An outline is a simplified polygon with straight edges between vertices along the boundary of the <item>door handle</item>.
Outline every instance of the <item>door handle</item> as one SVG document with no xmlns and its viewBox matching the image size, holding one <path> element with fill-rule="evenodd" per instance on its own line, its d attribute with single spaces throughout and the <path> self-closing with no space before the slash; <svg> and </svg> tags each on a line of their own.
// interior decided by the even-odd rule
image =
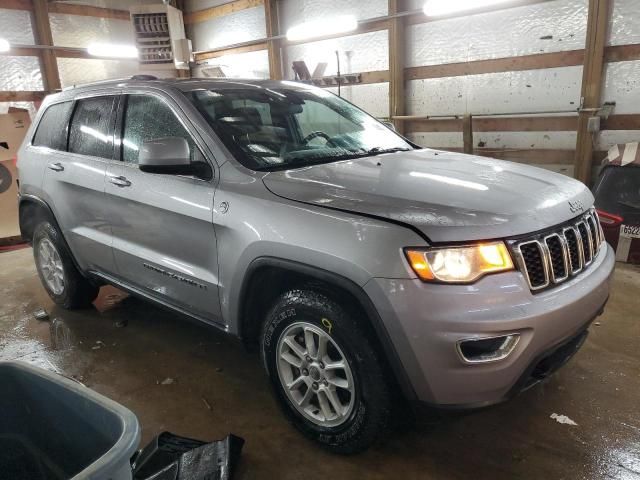
<svg viewBox="0 0 640 480">
<path fill-rule="evenodd" d="M 122 176 L 111 176 L 109 182 L 119 187 L 127 187 L 131 185 L 131 183 L 126 177 Z"/>
<path fill-rule="evenodd" d="M 64 166 L 60 163 L 58 162 L 56 163 L 50 163 L 48 166 L 49 169 L 54 171 L 59 172 L 64 170 Z"/>
</svg>

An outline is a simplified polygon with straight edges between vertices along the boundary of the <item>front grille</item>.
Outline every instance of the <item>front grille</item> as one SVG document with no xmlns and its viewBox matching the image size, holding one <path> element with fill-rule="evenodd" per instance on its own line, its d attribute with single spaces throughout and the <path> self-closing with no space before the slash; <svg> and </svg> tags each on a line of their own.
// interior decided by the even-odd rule
<svg viewBox="0 0 640 480">
<path fill-rule="evenodd" d="M 527 239 L 510 242 L 520 268 L 528 282 L 531 290 L 536 291 L 558 284 L 577 274 L 591 264 L 603 244 L 603 236 L 595 209 L 567 224 Z"/>
<path fill-rule="evenodd" d="M 536 241 L 531 241 L 531 242 L 520 244 L 520 252 L 522 256 L 524 266 L 530 283 L 533 288 L 542 288 L 548 284 L 547 264 L 544 260 L 544 252 L 541 244 Z"/>
<path fill-rule="evenodd" d="M 544 241 L 549 251 L 549 255 L 551 278 L 552 281 L 557 282 L 566 279 L 568 275 L 568 261 L 569 261 L 565 246 L 566 241 L 559 234 L 555 233 L 545 237 Z"/>
</svg>

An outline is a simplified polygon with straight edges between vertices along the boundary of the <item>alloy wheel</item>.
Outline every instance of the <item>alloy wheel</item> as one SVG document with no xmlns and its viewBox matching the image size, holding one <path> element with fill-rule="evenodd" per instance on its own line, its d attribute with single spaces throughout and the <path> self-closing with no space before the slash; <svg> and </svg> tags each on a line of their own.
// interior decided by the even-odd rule
<svg viewBox="0 0 640 480">
<path fill-rule="evenodd" d="M 343 423 L 349 418 L 355 403 L 355 387 L 353 374 L 344 353 L 328 333 L 315 325 L 304 322 L 296 322 L 285 329 L 280 336 L 277 347 L 277 367 L 279 379 L 288 398 L 298 412 L 315 424 L 324 427 L 334 427 Z"/>
</svg>

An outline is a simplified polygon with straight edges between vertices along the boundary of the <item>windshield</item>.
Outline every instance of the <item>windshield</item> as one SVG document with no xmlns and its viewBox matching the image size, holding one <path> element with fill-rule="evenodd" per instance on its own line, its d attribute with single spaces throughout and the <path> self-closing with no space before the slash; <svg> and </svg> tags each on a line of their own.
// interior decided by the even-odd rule
<svg viewBox="0 0 640 480">
<path fill-rule="evenodd" d="M 284 85 L 274 88 L 265 88 L 258 86 L 226 85 L 219 88 L 191 91 L 186 94 L 227 147 L 242 164 L 254 170 L 274 170 L 296 168 L 312 164 L 376 155 L 382 153 L 409 150 L 413 148 L 408 142 L 387 127 L 346 101 L 322 89 L 297 85 L 289 87 Z"/>
<path fill-rule="evenodd" d="M 640 168 L 636 167 L 608 167 L 604 171 L 595 191 L 595 203 L 596 207 L 613 214 L 622 215 L 640 212 Z"/>
</svg>

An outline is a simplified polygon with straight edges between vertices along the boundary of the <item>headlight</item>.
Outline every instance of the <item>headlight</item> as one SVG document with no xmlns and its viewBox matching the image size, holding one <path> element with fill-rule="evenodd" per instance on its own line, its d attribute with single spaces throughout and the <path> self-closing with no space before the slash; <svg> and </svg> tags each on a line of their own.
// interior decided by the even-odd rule
<svg viewBox="0 0 640 480">
<path fill-rule="evenodd" d="M 467 283 L 472 282 L 486 274 L 510 270 L 514 268 L 509 252 L 503 242 L 492 242 L 458 247 L 442 248 L 431 248 L 421 249 L 409 248 L 405 250 L 406 255 L 411 266 L 417 275 L 424 281 L 435 281 L 451 283 Z"/>
</svg>

